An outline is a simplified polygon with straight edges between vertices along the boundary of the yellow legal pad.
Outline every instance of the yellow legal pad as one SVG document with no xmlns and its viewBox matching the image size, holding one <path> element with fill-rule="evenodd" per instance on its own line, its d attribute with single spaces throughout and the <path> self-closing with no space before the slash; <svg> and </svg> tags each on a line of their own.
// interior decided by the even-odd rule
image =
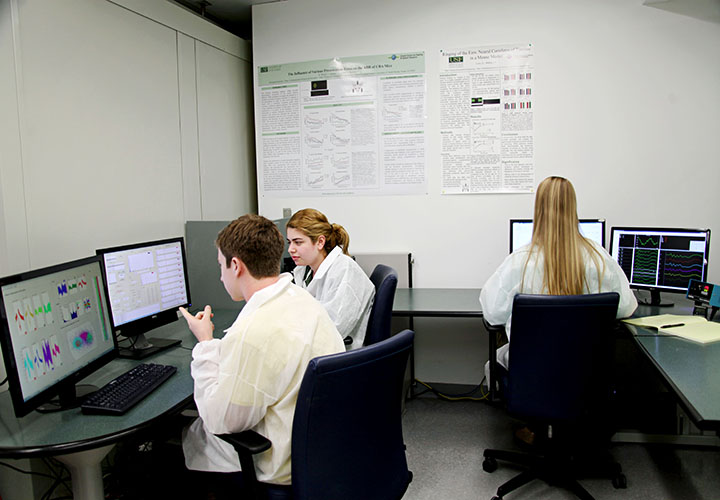
<svg viewBox="0 0 720 500">
<path fill-rule="evenodd" d="M 638 326 L 655 329 L 662 333 L 678 336 L 699 343 L 708 343 L 720 340 L 720 323 L 710 322 L 701 316 L 689 316 L 665 314 L 638 318 L 633 318 L 621 320 L 627 323 Z"/>
</svg>

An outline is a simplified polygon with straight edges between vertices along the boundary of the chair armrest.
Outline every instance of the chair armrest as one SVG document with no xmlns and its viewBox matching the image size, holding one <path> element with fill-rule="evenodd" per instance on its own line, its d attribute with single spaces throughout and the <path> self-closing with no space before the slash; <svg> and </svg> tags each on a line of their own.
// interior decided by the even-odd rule
<svg viewBox="0 0 720 500">
<path fill-rule="evenodd" d="M 216 434 L 217 437 L 225 441 L 233 446 L 238 454 L 241 467 L 245 496 L 242 498 L 255 499 L 264 498 L 261 486 L 257 479 L 254 466 L 253 455 L 261 453 L 269 449 L 272 445 L 271 441 L 254 431 L 250 430 L 231 434 Z"/>
<path fill-rule="evenodd" d="M 496 332 L 496 333 L 500 332 L 504 333 L 505 329 L 505 325 L 496 325 L 490 324 L 483 316 L 483 323 L 488 332 Z"/>
<path fill-rule="evenodd" d="M 242 453 L 245 454 L 253 455 L 269 450 L 272 444 L 268 439 L 254 431 L 250 430 L 231 434 L 218 434 L 217 436 L 232 445 L 240 455 Z"/>
</svg>

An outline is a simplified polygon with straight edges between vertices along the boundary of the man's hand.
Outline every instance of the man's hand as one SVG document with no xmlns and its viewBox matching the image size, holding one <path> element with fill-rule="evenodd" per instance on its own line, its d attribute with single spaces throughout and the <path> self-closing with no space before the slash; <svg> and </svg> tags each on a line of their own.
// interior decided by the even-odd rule
<svg viewBox="0 0 720 500">
<path fill-rule="evenodd" d="M 186 320 L 190 329 L 197 339 L 200 342 L 214 339 L 213 338 L 214 325 L 211 320 L 213 314 L 210 306 L 206 305 L 203 311 L 199 312 L 194 316 L 188 312 L 185 308 L 181 307 L 179 309 Z"/>
</svg>

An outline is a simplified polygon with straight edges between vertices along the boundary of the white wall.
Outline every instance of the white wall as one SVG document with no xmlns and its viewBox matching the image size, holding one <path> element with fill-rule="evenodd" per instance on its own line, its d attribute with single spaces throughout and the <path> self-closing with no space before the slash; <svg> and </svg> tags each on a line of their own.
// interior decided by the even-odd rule
<svg viewBox="0 0 720 500">
<path fill-rule="evenodd" d="M 720 25 L 643 6 L 641 0 L 566 0 L 497 2 L 488 0 L 365 0 L 294 0 L 253 7 L 253 53 L 256 66 L 325 58 L 425 50 L 428 80 L 429 190 L 428 196 L 328 198 L 263 198 L 259 204 L 263 215 L 280 218 L 282 207 L 314 206 L 349 228 L 354 252 L 412 251 L 416 258 L 416 287 L 479 287 L 508 252 L 508 218 L 532 216 L 533 195 L 496 195 L 440 196 L 440 180 L 438 54 L 443 49 L 506 43 L 532 43 L 535 51 L 534 96 L 536 183 L 553 173 L 570 177 L 578 192 L 580 217 L 605 217 L 610 225 L 648 225 L 710 227 L 719 231 L 720 197 L 716 195 L 720 182 L 720 97 L 715 90 L 720 88 Z M 720 245 L 712 247 L 710 279 L 720 281 Z"/>
<path fill-rule="evenodd" d="M 62 0 L 0 0 L 0 276 L 92 255 L 98 248 L 184 234 L 185 220 L 229 219 L 257 210 L 252 123 L 250 44 L 164 0 Z M 33 497 L 31 482 L 11 472 L 2 476 L 14 475 L 14 481 L 2 481 L 1 495 L 8 500 Z M 4 366 L 0 360 L 0 380 L 5 378 Z"/>
<path fill-rule="evenodd" d="M 508 252 L 508 218 L 532 217 L 533 194 L 440 196 L 439 84 L 438 59 L 440 50 L 507 43 L 533 43 L 535 53 L 534 100 L 536 183 L 551 174 L 569 177 L 577 189 L 580 218 L 606 217 L 608 225 L 707 227 L 719 232 L 720 138 L 720 25 L 645 6 L 641 0 L 516 0 L 505 2 L 486 0 L 292 0 L 253 7 L 253 53 L 255 66 L 319 59 L 422 50 L 426 53 L 429 195 L 423 196 L 292 198 L 260 198 L 260 213 L 278 219 L 284 208 L 316 207 L 350 230 L 352 251 L 378 253 L 411 251 L 415 258 L 414 284 L 418 287 L 480 287 Z M 486 348 L 485 338 L 470 326 L 458 325 L 453 342 L 438 334 L 423 335 L 418 322 L 418 375 L 432 381 L 479 383 Z M 713 245 L 710 256 L 710 281 L 720 282 L 720 244 Z M 447 363 L 447 359 L 461 359 L 469 352 L 478 353 L 477 364 Z"/>
<path fill-rule="evenodd" d="M 1 0 L 0 97 L 0 183 L 2 203 L 0 214 L 0 274 L 8 274 L 94 254 L 95 248 L 183 234 L 185 220 L 228 219 L 256 209 L 256 197 L 252 125 L 250 44 L 163 0 L 141 1 L 69 0 L 58 2 Z"/>
</svg>

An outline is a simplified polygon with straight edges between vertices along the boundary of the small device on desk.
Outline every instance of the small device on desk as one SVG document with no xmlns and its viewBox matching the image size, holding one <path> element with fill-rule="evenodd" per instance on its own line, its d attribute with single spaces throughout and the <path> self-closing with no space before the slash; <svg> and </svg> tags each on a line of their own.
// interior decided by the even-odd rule
<svg viewBox="0 0 720 500">
<path fill-rule="evenodd" d="M 58 402 L 41 408 L 47 411 L 57 411 L 78 406 L 82 397 L 81 390 L 96 390 L 91 386 L 76 386 L 77 382 L 117 357 L 117 346 L 112 330 L 105 291 L 102 281 L 102 270 L 98 256 L 79 260 L 0 279 L 0 335 L 12 402 L 16 416 L 22 417 L 58 395 Z"/>
<path fill-rule="evenodd" d="M 709 319 L 712 320 L 720 305 L 720 287 L 710 283 L 697 280 L 691 280 L 688 287 L 686 298 L 693 300 L 695 305 L 693 314 L 707 317 L 708 306 L 712 307 Z"/>
<path fill-rule="evenodd" d="M 183 237 L 168 239 L 96 250 L 96 253 L 101 256 L 110 306 L 113 330 L 116 335 L 125 337 L 130 343 L 130 347 L 120 346 L 120 357 L 142 359 L 161 350 L 178 345 L 182 341 L 173 339 L 153 338 L 146 339 L 144 335 L 154 329 L 177 320 L 179 307 L 190 307 L 189 281 L 187 274 L 187 263 Z"/>
<path fill-rule="evenodd" d="M 710 229 L 614 227 L 611 230 L 610 253 L 624 271 L 632 288 L 650 291 L 650 300 L 643 304 L 658 307 L 671 306 L 673 302 L 662 302 L 660 292 L 686 293 L 691 280 L 705 281 L 707 275 L 710 240 Z"/>
</svg>

